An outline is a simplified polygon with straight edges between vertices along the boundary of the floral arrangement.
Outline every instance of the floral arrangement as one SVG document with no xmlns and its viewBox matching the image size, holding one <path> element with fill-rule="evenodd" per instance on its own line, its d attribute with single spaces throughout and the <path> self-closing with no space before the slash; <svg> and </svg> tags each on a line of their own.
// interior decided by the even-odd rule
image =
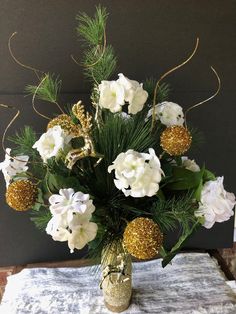
<svg viewBox="0 0 236 314">
<path fill-rule="evenodd" d="M 160 254 L 163 258 L 163 266 L 167 265 L 195 231 L 202 226 L 209 229 L 216 223 L 222 223 L 232 216 L 235 203 L 235 196 L 224 189 L 223 177 L 217 177 L 210 171 L 185 155 L 201 141 L 201 134 L 197 129 L 187 126 L 186 114 L 191 109 L 213 98 L 220 90 L 220 80 L 216 71 L 211 68 L 219 84 L 216 93 L 207 99 L 184 112 L 181 106 L 168 100 L 170 90 L 168 84 L 161 82 L 165 77 L 189 61 L 197 50 L 198 42 L 189 58 L 163 75 L 159 80 L 147 79 L 143 84 L 120 73 L 115 79 L 109 80 L 115 72 L 117 61 L 113 48 L 107 44 L 105 28 L 108 14 L 104 8 L 98 7 L 93 18 L 83 14 L 78 15 L 78 34 L 83 40 L 84 54 L 82 63 L 85 75 L 92 82 L 91 95 L 91 106 L 84 106 L 80 100 L 65 109 L 59 104 L 59 97 L 61 82 L 57 76 L 26 66 L 35 72 L 39 81 L 34 85 L 28 85 L 25 90 L 32 95 L 32 104 L 35 111 L 48 121 L 45 132 L 38 138 L 32 128 L 27 127 L 8 139 L 15 144 L 13 148 L 5 148 L 6 156 L 0 166 L 6 182 L 6 201 L 9 206 L 18 211 L 31 210 L 32 219 L 38 228 L 45 230 L 55 241 L 67 242 L 70 251 L 79 250 L 88 245 L 91 257 L 99 257 L 115 243 L 124 254 L 129 254 L 140 259 L 150 259 Z M 44 116 L 36 107 L 36 99 L 56 104 L 60 113 L 52 117 Z M 171 250 L 165 249 L 165 234 L 174 229 L 180 227 L 182 232 Z M 13 36 L 9 39 L 9 49 L 12 55 L 11 43 Z"/>
</svg>

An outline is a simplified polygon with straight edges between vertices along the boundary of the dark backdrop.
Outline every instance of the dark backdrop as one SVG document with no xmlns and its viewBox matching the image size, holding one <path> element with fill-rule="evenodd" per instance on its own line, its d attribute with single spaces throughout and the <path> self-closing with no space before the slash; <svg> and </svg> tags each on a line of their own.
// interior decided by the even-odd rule
<svg viewBox="0 0 236 314">
<path fill-rule="evenodd" d="M 114 46 L 119 58 L 119 68 L 117 72 L 124 72 L 128 77 L 141 81 L 150 76 L 158 77 L 164 72 L 184 59 L 193 48 L 196 37 L 200 36 L 200 49 L 191 63 L 169 77 L 168 81 L 172 86 L 171 100 L 180 104 L 185 108 L 209 96 L 215 88 L 216 81 L 208 66 L 214 65 L 222 78 L 222 89 L 220 95 L 214 100 L 189 114 L 189 120 L 205 133 L 206 143 L 194 156 L 200 165 L 205 161 L 207 167 L 219 175 L 225 175 L 225 185 L 228 190 L 236 192 L 236 180 L 235 159 L 236 155 L 235 138 L 236 133 L 235 122 L 235 109 L 236 31 L 236 1 L 204 0 L 147 0 L 128 0 L 110 1 L 100 1 L 110 13 L 107 29 L 108 41 Z M 74 54 L 79 60 L 82 50 L 75 31 L 76 24 L 75 15 L 80 11 L 85 11 L 91 15 L 99 1 L 78 0 L 17 0 L 0 0 L 0 102 L 18 106 L 23 112 L 10 131 L 9 135 L 26 124 L 31 125 L 40 133 L 44 130 L 46 121 L 34 114 L 31 108 L 30 99 L 25 97 L 23 91 L 26 84 L 35 82 L 34 74 L 20 67 L 10 58 L 7 46 L 8 37 L 15 31 L 19 32 L 12 45 L 15 53 L 20 60 L 37 68 L 59 74 L 63 80 L 63 92 L 61 101 L 72 103 L 80 98 L 88 102 L 89 85 L 84 81 L 82 70 L 70 59 L 70 54 Z M 54 241 L 44 233 L 38 231 L 30 221 L 28 213 L 17 213 L 6 206 L 4 198 L 5 184 L 1 175 L 0 185 L 0 266 L 50 260 L 68 259 L 82 256 L 81 252 L 70 255 L 67 245 Z M 209 232 L 203 228 L 190 241 L 187 247 L 207 248 L 228 247 L 232 245 L 233 227 L 233 217 L 229 222 L 215 225 Z M 12 116 L 12 112 L 0 109 L 0 135 Z M 42 111 L 53 114 L 55 107 L 41 104 Z M 168 241 L 175 241 L 175 235 L 171 234 Z"/>
</svg>

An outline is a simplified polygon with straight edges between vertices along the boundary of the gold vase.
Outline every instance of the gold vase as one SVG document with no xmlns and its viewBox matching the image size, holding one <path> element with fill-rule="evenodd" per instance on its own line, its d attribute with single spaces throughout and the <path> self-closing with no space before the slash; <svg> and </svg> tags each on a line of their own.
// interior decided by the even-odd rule
<svg viewBox="0 0 236 314">
<path fill-rule="evenodd" d="M 105 305 L 110 311 L 119 313 L 125 311 L 129 307 L 131 299 L 132 293 L 132 263 L 130 255 L 126 252 L 122 246 L 121 242 L 115 241 L 104 249 L 103 251 L 101 263 L 102 268 L 102 272 L 101 287 L 103 291 L 104 301 Z"/>
</svg>

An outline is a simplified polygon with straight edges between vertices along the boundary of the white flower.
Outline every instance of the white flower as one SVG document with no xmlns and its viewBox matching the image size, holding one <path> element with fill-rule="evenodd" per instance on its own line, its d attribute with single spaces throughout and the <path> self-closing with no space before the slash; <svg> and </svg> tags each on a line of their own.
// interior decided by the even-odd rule
<svg viewBox="0 0 236 314">
<path fill-rule="evenodd" d="M 97 223 L 89 222 L 95 209 L 92 201 L 89 196 L 89 194 L 85 194 L 81 192 L 76 192 L 70 188 L 68 189 L 61 189 L 58 194 L 52 195 L 49 199 L 50 207 L 49 207 L 52 214 L 52 218 L 48 223 L 46 230 L 47 233 L 50 234 L 55 241 L 62 241 L 60 242 L 68 241 L 68 245 L 72 253 L 76 247 L 76 249 L 82 249 L 87 243 L 91 241 L 96 237 L 97 231 Z"/>
<path fill-rule="evenodd" d="M 120 112 L 126 101 L 128 104 L 128 114 L 135 114 L 143 109 L 143 107 L 148 97 L 148 93 L 144 90 L 142 84 L 136 81 L 129 79 L 122 74 L 119 74 L 119 79 L 116 81 L 102 81 L 98 88 L 99 92 L 99 107 L 109 109 L 112 113 Z"/>
<path fill-rule="evenodd" d="M 124 87 L 125 93 L 125 101 L 129 103 L 128 108 L 128 113 L 131 114 L 135 114 L 143 109 L 143 107 L 148 97 L 148 92 L 143 89 L 143 85 L 138 82 L 134 80 L 131 80 L 126 77 L 121 73 L 117 75 L 120 77 L 117 81 L 117 82 Z"/>
<path fill-rule="evenodd" d="M 100 92 L 99 101 L 99 105 L 101 108 L 105 108 L 110 110 L 111 112 L 115 113 L 121 111 L 123 104 L 124 106 L 125 100 L 125 92 L 123 86 L 118 83 L 119 82 L 113 81 L 102 81 L 98 88 L 99 88 L 99 94 Z"/>
<path fill-rule="evenodd" d="M 201 197 L 198 210 L 194 213 L 198 217 L 204 217 L 205 219 L 204 226 L 209 229 L 213 226 L 215 222 L 222 222 L 226 221 L 234 214 L 233 209 L 236 203 L 234 194 L 228 192 L 224 189 L 223 182 L 224 177 L 219 177 L 214 181 L 209 181 L 205 183 L 202 190 Z"/>
<path fill-rule="evenodd" d="M 72 231 L 70 236 L 68 240 L 68 245 L 70 249 L 71 253 L 73 253 L 75 248 L 77 249 L 81 249 L 89 242 L 95 239 L 95 238 L 97 234 L 97 230 L 98 228 L 96 223 L 92 222 L 88 222 L 86 223 L 77 225 Z"/>
<path fill-rule="evenodd" d="M 9 148 L 6 149 L 5 159 L 4 161 L 0 163 L 0 169 L 2 172 L 3 173 L 6 184 L 6 186 L 7 188 L 11 180 L 14 176 L 23 172 L 26 172 L 28 169 L 27 163 L 29 159 L 29 156 L 25 155 L 20 156 L 16 156 L 15 158 L 10 157 L 11 149 Z"/>
<path fill-rule="evenodd" d="M 109 173 L 113 170 L 115 170 L 115 178 L 114 182 L 115 186 L 125 194 L 125 196 L 140 197 L 148 196 L 150 197 L 156 194 L 159 189 L 159 183 L 163 174 L 161 167 L 160 162 L 153 149 L 151 147 L 149 150 L 149 154 L 145 153 L 140 153 L 135 151 L 131 149 L 124 153 L 120 153 L 115 160 L 108 168 Z"/>
<path fill-rule="evenodd" d="M 46 133 L 42 134 L 40 138 L 33 146 L 33 148 L 36 148 L 41 156 L 44 162 L 45 162 L 50 158 L 58 155 L 58 154 L 61 150 L 65 150 L 68 146 L 69 143 L 72 138 L 72 136 L 65 132 L 60 126 L 57 125 L 52 128 L 49 129 Z"/>
<path fill-rule="evenodd" d="M 199 172 L 200 170 L 200 168 L 195 161 L 196 160 L 190 160 L 188 157 L 184 156 L 180 158 L 182 159 L 182 165 L 184 168 L 189 170 L 193 172 Z"/>
<path fill-rule="evenodd" d="M 140 85 L 139 82 L 135 81 L 136 80 L 131 80 L 126 77 L 121 73 L 119 75 L 118 73 L 119 79 L 116 81 L 122 86 L 123 86 L 125 93 L 125 101 L 127 102 L 131 102 L 133 97 L 133 91 L 137 89 Z"/>
<path fill-rule="evenodd" d="M 171 102 L 163 101 L 165 102 L 160 103 L 155 106 L 155 109 L 156 119 L 161 121 L 161 123 L 167 126 L 167 127 L 175 125 L 180 125 L 182 126 L 184 122 L 184 116 L 182 107 L 175 103 Z M 147 118 L 149 118 L 153 113 L 153 108 L 151 108 L 148 113 Z"/>
<path fill-rule="evenodd" d="M 73 253 L 75 249 L 81 249 L 96 237 L 97 233 L 97 224 L 89 221 L 85 223 L 80 223 L 76 224 L 74 223 L 68 224 L 66 219 L 61 215 L 54 215 L 48 223 L 46 230 L 47 234 L 51 235 L 54 241 L 58 241 L 63 242 L 68 241 L 68 247 L 70 248 L 70 252 Z"/>
<path fill-rule="evenodd" d="M 50 210 L 53 215 L 58 214 L 63 214 L 66 212 L 71 211 L 82 214 L 90 212 L 88 213 L 92 214 L 94 212 L 95 208 L 90 198 L 89 194 L 85 194 L 81 192 L 77 192 L 75 193 L 74 189 L 70 188 L 68 189 L 60 189 L 59 194 L 54 194 L 50 196 L 49 200 L 50 206 Z"/>
</svg>

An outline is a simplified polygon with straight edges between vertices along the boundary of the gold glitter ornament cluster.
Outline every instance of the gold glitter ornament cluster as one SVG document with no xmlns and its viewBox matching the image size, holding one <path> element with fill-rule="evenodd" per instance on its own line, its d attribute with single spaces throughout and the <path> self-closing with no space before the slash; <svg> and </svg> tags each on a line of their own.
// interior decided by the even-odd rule
<svg viewBox="0 0 236 314">
<path fill-rule="evenodd" d="M 61 114 L 50 121 L 47 126 L 47 130 L 54 127 L 58 125 L 59 126 L 65 131 L 68 133 L 73 135 L 76 136 L 80 133 L 80 127 L 78 130 L 78 125 L 74 124 L 71 117 L 69 115 L 65 114 Z"/>
<path fill-rule="evenodd" d="M 192 142 L 192 138 L 190 133 L 184 126 L 180 126 L 176 125 L 166 128 L 162 133 L 160 139 L 160 144 L 164 151 L 166 151 L 169 155 L 173 156 L 177 156 L 181 155 L 187 151 L 190 147 Z"/>
<path fill-rule="evenodd" d="M 141 217 L 139 217 L 130 222 L 127 226 L 124 232 L 123 239 L 124 245 L 128 252 L 135 257 L 139 259 L 149 259 L 153 258 L 157 255 L 160 248 L 163 242 L 163 235 L 159 227 L 152 219 Z"/>
<path fill-rule="evenodd" d="M 35 203 L 38 195 L 38 191 L 36 185 L 30 181 L 28 180 L 20 180 L 14 182 L 10 184 L 6 192 L 6 201 L 9 206 L 14 209 L 18 211 L 25 211 L 31 208 Z"/>
<path fill-rule="evenodd" d="M 81 101 L 73 105 L 72 110 L 72 111 L 74 115 L 79 121 L 82 128 L 83 132 L 89 134 L 91 130 L 93 125 L 92 124 L 92 116 L 88 113 L 90 112 L 85 112 L 85 109 Z"/>
</svg>

